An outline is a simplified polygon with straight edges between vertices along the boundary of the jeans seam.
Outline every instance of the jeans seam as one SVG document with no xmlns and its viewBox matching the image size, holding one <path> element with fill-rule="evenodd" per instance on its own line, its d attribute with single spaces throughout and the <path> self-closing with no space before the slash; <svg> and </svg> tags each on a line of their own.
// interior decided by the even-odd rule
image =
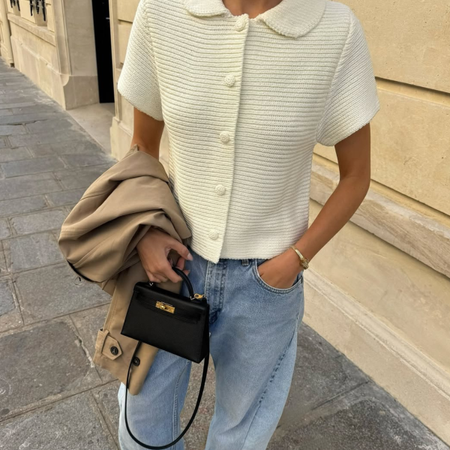
<svg viewBox="0 0 450 450">
<path fill-rule="evenodd" d="M 174 399 L 173 406 L 174 404 L 173 415 L 173 427 L 172 436 L 173 436 L 172 440 L 174 440 L 179 436 L 174 436 L 177 432 L 178 424 L 178 391 L 181 379 L 187 367 L 188 362 L 187 359 L 183 369 L 180 373 L 177 380 L 174 391 Z"/>
<path fill-rule="evenodd" d="M 206 271 L 205 275 L 204 286 L 204 293 L 205 297 L 209 298 L 210 290 L 210 281 L 212 269 L 212 263 L 209 261 L 207 261 Z"/>
<path fill-rule="evenodd" d="M 219 298 L 219 304 L 218 308 L 220 312 L 223 309 L 224 299 L 225 282 L 226 278 L 227 268 L 227 262 L 225 259 L 221 275 L 221 284 Z"/>
<path fill-rule="evenodd" d="M 244 449 L 247 439 L 249 433 L 259 410 L 262 402 L 278 370 L 286 354 L 288 349 L 291 344 L 294 337 L 297 331 L 297 327 L 294 327 L 294 331 L 291 338 L 285 348 L 278 360 L 266 385 L 266 386 L 259 400 L 258 399 L 258 404 L 251 421 L 244 439 L 243 444 L 240 450 Z"/>
</svg>

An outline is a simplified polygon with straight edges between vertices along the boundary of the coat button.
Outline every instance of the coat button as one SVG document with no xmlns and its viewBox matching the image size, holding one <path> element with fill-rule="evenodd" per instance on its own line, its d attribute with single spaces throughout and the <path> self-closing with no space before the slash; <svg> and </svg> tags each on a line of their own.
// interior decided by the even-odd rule
<svg viewBox="0 0 450 450">
<path fill-rule="evenodd" d="M 140 359 L 138 357 L 134 357 L 133 359 L 133 363 L 135 366 L 139 366 L 140 364 Z"/>
<path fill-rule="evenodd" d="M 110 349 L 111 354 L 115 355 L 114 356 L 118 355 L 119 351 L 117 347 L 115 346 L 111 346 Z"/>
<path fill-rule="evenodd" d="M 210 230 L 209 235 L 209 236 L 212 240 L 216 240 L 219 236 L 218 232 L 214 230 Z"/>
<path fill-rule="evenodd" d="M 224 186 L 221 184 L 220 184 L 216 186 L 215 191 L 218 195 L 224 195 L 226 190 L 225 186 Z"/>
<path fill-rule="evenodd" d="M 220 134 L 220 138 L 221 142 L 226 143 L 228 143 L 230 140 L 230 134 L 226 131 L 222 131 Z"/>
<path fill-rule="evenodd" d="M 235 23 L 235 28 L 237 31 L 241 31 L 245 28 L 246 24 L 246 21 L 244 16 L 242 16 L 238 18 Z"/>
<path fill-rule="evenodd" d="M 231 74 L 229 74 L 224 78 L 224 82 L 228 87 L 232 87 L 235 84 L 236 80 L 235 76 Z"/>
</svg>

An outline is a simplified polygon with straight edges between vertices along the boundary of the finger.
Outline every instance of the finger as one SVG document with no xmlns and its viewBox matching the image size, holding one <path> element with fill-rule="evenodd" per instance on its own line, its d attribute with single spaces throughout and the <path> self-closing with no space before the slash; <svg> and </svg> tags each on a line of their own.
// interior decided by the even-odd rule
<svg viewBox="0 0 450 450">
<path fill-rule="evenodd" d="M 160 276 L 168 279 L 175 283 L 177 283 L 182 280 L 182 277 L 175 272 L 167 260 L 167 264 L 164 267 L 162 271 L 160 272 Z"/>
<path fill-rule="evenodd" d="M 147 276 L 148 276 L 150 282 L 160 283 L 162 281 L 160 277 L 153 273 L 147 272 Z"/>
<path fill-rule="evenodd" d="M 176 267 L 182 270 L 184 269 L 186 259 L 185 258 L 180 256 L 177 262 Z"/>
<path fill-rule="evenodd" d="M 173 249 L 182 257 L 188 260 L 193 260 L 193 257 L 186 246 L 174 238 L 169 245 Z"/>
</svg>

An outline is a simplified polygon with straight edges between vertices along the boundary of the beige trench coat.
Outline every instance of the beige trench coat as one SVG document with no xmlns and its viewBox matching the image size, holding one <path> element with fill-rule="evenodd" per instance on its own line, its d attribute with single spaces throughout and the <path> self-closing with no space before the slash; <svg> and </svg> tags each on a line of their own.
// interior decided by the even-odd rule
<svg viewBox="0 0 450 450">
<path fill-rule="evenodd" d="M 112 297 L 104 325 L 98 332 L 93 362 L 107 370 L 122 382 L 126 383 L 128 368 L 138 342 L 121 334 L 122 327 L 135 283 L 149 280 L 138 255 L 136 245 L 152 225 L 158 227 L 186 246 L 190 243 L 191 233 L 169 186 L 167 174 L 161 162 L 150 154 L 140 151 L 138 146 L 134 145 L 123 158 L 106 171 L 90 185 L 63 223 L 58 241 L 59 247 L 68 264 L 75 273 L 89 282 L 95 283 Z M 157 348 L 143 343 L 137 352 L 130 378 L 130 394 L 135 395 L 139 392 L 158 350 Z M 168 281 L 156 284 L 162 288 L 179 294 L 182 282 L 175 283 Z M 173 250 L 170 255 L 176 259 L 179 255 Z"/>
</svg>

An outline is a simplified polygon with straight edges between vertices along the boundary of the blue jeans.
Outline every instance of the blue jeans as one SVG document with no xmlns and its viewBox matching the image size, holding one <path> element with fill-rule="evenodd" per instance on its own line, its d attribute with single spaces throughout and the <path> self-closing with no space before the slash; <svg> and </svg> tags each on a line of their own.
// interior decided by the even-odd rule
<svg viewBox="0 0 450 450">
<path fill-rule="evenodd" d="M 216 382 L 214 415 L 210 423 L 205 450 L 264 450 L 268 445 L 283 411 L 289 391 L 295 366 L 297 347 L 297 328 L 303 317 L 304 301 L 303 272 L 299 273 L 293 285 L 282 289 L 270 286 L 260 276 L 256 268 L 267 259 L 220 259 L 217 264 L 205 259 L 190 248 L 194 260 L 185 262 L 185 268 L 190 270 L 189 276 L 195 292 L 205 295 L 210 305 L 210 352 L 214 365 Z M 152 446 L 164 445 L 176 439 L 181 432 L 180 415 L 186 396 L 191 370 L 191 361 L 160 349 L 146 377 L 140 393 L 134 396 L 128 395 L 128 421 L 133 434 L 140 440 Z M 120 411 L 119 428 L 119 440 L 122 450 L 142 450 L 143 446 L 138 445 L 128 434 L 124 421 L 123 408 L 125 385 L 121 383 L 118 393 Z M 176 450 L 185 450 L 184 437 L 169 449 Z M 189 296 L 187 286 L 183 283 L 181 294 Z M 197 396 L 199 385 L 195 390 Z"/>
</svg>

